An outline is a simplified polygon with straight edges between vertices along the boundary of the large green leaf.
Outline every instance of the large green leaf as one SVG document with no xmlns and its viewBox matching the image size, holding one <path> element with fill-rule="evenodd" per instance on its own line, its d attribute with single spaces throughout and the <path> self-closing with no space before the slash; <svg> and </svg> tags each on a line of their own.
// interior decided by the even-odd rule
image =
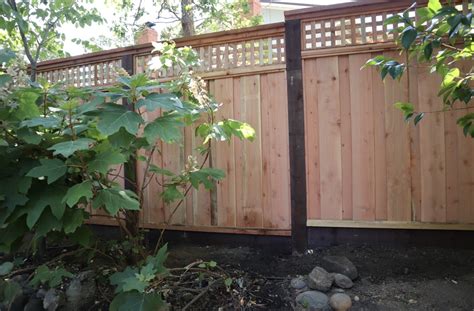
<svg viewBox="0 0 474 311">
<path fill-rule="evenodd" d="M 5 286 L 3 290 L 4 302 L 9 304 L 13 302 L 17 296 L 21 294 L 22 293 L 22 289 L 21 285 L 17 282 L 12 280 L 7 280 Z"/>
<path fill-rule="evenodd" d="M 427 4 L 428 9 L 435 13 L 442 8 L 442 6 L 439 0 L 429 0 L 428 5 Z"/>
<path fill-rule="evenodd" d="M 60 154 L 64 156 L 64 157 L 68 157 L 78 150 L 85 150 L 89 149 L 89 145 L 95 142 L 94 140 L 87 138 L 78 138 L 80 139 L 58 143 L 47 149 L 50 150 L 54 150 L 53 155 L 57 155 Z"/>
<path fill-rule="evenodd" d="M 72 278 L 73 274 L 61 267 L 57 267 L 53 269 L 48 268 L 46 265 L 40 265 L 35 271 L 34 277 L 31 279 L 30 284 L 35 287 L 41 284 L 48 284 L 52 288 L 56 287 L 61 284 L 63 278 Z"/>
<path fill-rule="evenodd" d="M 106 135 L 110 135 L 115 133 L 119 131 L 122 127 L 126 129 L 127 132 L 134 135 L 138 132 L 139 125 L 144 122 L 141 116 L 135 112 L 127 110 L 125 107 L 119 105 L 113 104 L 105 104 L 100 107 L 106 108 L 100 111 L 97 127 L 102 134 Z"/>
<path fill-rule="evenodd" d="M 137 103 L 137 108 L 145 106 L 147 111 L 151 112 L 159 108 L 166 110 L 183 110 L 183 105 L 181 101 L 175 94 L 169 93 L 152 93 L 144 98 L 140 99 Z"/>
<path fill-rule="evenodd" d="M 181 139 L 181 128 L 184 124 L 174 115 L 167 115 L 157 118 L 152 122 L 147 125 L 144 130 L 144 135 L 148 142 L 152 145 L 159 138 L 165 142 L 170 143 L 178 141 Z"/>
<path fill-rule="evenodd" d="M 116 215 L 119 210 L 140 210 L 139 203 L 136 199 L 132 197 L 124 190 L 112 188 L 110 189 L 104 189 L 99 191 L 97 196 L 93 199 L 93 205 L 92 205 L 94 209 L 105 207 L 108 213 L 112 215 Z"/>
<path fill-rule="evenodd" d="M 32 195 L 27 205 L 27 217 L 26 221 L 27 225 L 30 229 L 35 225 L 46 207 L 50 206 L 53 215 L 59 219 L 63 216 L 65 209 L 65 205 L 62 200 L 64 193 L 64 189 L 57 187 L 47 187 L 46 189 L 37 192 Z"/>
<path fill-rule="evenodd" d="M 22 126 L 31 127 L 43 126 L 45 128 L 53 128 L 58 126 L 61 122 L 61 120 L 57 118 L 53 117 L 36 117 L 38 118 L 34 118 L 22 121 L 20 125 Z"/>
<path fill-rule="evenodd" d="M 7 274 L 13 269 L 14 265 L 12 262 L 7 261 L 0 264 L 0 276 L 6 275 Z"/>
<path fill-rule="evenodd" d="M 85 197 L 86 199 L 90 199 L 93 197 L 92 186 L 92 181 L 88 180 L 86 180 L 79 184 L 77 184 L 68 189 L 68 190 L 65 196 L 63 197 L 62 202 L 67 204 L 68 206 L 72 207 L 78 203 L 81 198 Z"/>
<path fill-rule="evenodd" d="M 24 141 L 29 144 L 38 144 L 41 142 L 42 138 L 42 136 L 37 134 L 35 131 L 26 127 L 23 127 L 17 130 L 17 136 Z"/>
<path fill-rule="evenodd" d="M 124 280 L 135 277 L 135 276 L 138 272 L 138 269 L 134 267 L 127 266 L 124 271 L 118 272 L 115 273 L 111 275 L 109 279 L 111 284 L 117 287 L 115 291 L 117 293 L 125 291 L 123 288 L 124 284 Z"/>
<path fill-rule="evenodd" d="M 51 210 L 49 209 L 45 209 L 38 220 L 35 226 L 35 235 L 38 237 L 42 237 L 47 236 L 47 234 L 53 231 L 61 231 L 63 228 L 63 219 L 59 220 L 56 216 L 53 215 Z"/>
<path fill-rule="evenodd" d="M 39 117 L 40 113 L 38 106 L 36 105 L 36 101 L 40 95 L 38 93 L 31 91 L 20 91 L 17 96 L 18 100 L 18 105 L 17 109 L 12 113 L 17 119 L 22 120 L 26 120 L 24 119 Z"/>
<path fill-rule="evenodd" d="M 417 30 L 414 28 L 410 26 L 408 26 L 408 27 L 404 29 L 401 35 L 401 41 L 403 48 L 408 50 L 413 42 L 414 42 L 417 36 Z"/>
<path fill-rule="evenodd" d="M 168 310 L 168 306 L 162 299 L 160 293 L 140 293 L 136 291 L 130 292 L 124 292 L 117 295 L 113 300 L 110 305 L 110 311 L 161 311 Z"/>
<path fill-rule="evenodd" d="M 83 225 L 85 218 L 85 213 L 83 209 L 75 208 L 71 209 L 66 209 L 66 212 L 63 218 L 63 228 L 65 233 L 68 234 L 74 233 L 77 229 Z"/>
<path fill-rule="evenodd" d="M 15 58 L 16 56 L 15 52 L 14 52 L 10 49 L 6 48 L 2 48 L 1 50 L 0 48 L 0 65 L 3 63 L 7 63 Z"/>
<path fill-rule="evenodd" d="M 189 175 L 190 177 L 190 181 L 192 185 L 196 190 L 200 186 L 198 185 L 203 184 L 206 189 L 213 189 L 214 187 L 214 181 L 217 180 L 223 179 L 225 177 L 225 173 L 222 170 L 210 168 L 203 168 L 203 169 L 192 172 L 191 171 Z"/>
<path fill-rule="evenodd" d="M 6 74 L 0 74 L 0 87 L 2 87 L 9 82 L 12 81 L 12 77 L 10 75 Z"/>
<path fill-rule="evenodd" d="M 30 170 L 27 174 L 27 176 L 39 178 L 42 177 L 46 177 L 48 184 L 50 184 L 66 174 L 67 170 L 66 164 L 62 161 L 58 159 L 40 159 L 41 166 L 36 167 Z"/>
<path fill-rule="evenodd" d="M 124 163 L 126 161 L 126 157 L 117 150 L 106 150 L 106 151 L 96 154 L 95 158 L 88 164 L 88 171 L 92 173 L 93 172 L 98 172 L 104 174 L 108 172 L 110 166 Z"/>
</svg>

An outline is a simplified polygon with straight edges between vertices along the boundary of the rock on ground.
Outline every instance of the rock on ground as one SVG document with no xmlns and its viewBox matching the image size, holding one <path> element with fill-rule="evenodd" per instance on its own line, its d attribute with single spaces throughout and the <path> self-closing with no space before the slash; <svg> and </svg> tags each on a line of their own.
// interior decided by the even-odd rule
<svg viewBox="0 0 474 311">
<path fill-rule="evenodd" d="M 78 274 L 71 282 L 66 291 L 66 296 L 67 300 L 66 305 L 66 309 L 71 311 L 80 310 L 84 306 L 88 306 L 93 304 L 96 293 L 96 285 L 93 271 L 85 271 Z"/>
<path fill-rule="evenodd" d="M 307 286 L 307 285 L 303 277 L 296 277 L 291 280 L 290 285 L 291 287 L 298 290 L 302 289 Z"/>
<path fill-rule="evenodd" d="M 329 299 L 325 294 L 318 291 L 307 291 L 300 294 L 296 297 L 296 302 L 298 305 L 306 310 L 319 311 L 327 311 L 331 310 L 328 303 Z"/>
<path fill-rule="evenodd" d="M 329 305 L 336 311 L 345 311 L 350 309 L 352 305 L 352 303 L 351 298 L 347 295 L 343 293 L 339 293 L 332 295 L 329 301 Z"/>
<path fill-rule="evenodd" d="M 60 293 L 56 290 L 54 289 L 49 289 L 46 293 L 43 300 L 43 308 L 49 311 L 53 311 L 57 310 L 60 305 L 62 301 Z"/>
<path fill-rule="evenodd" d="M 353 283 L 351 279 L 345 275 L 339 273 L 335 273 L 334 276 L 334 281 L 335 285 L 341 288 L 346 289 L 352 288 L 354 284 Z"/>
<path fill-rule="evenodd" d="M 332 275 L 328 273 L 325 269 L 322 268 L 317 266 L 309 273 L 307 281 L 308 285 L 311 289 L 315 289 L 321 291 L 327 291 L 331 288 L 333 281 L 334 280 Z"/>
<path fill-rule="evenodd" d="M 333 272 L 338 273 L 345 275 L 354 280 L 358 277 L 358 272 L 355 266 L 347 257 L 343 256 L 324 256 L 322 260 L 321 266 L 329 272 Z"/>
</svg>

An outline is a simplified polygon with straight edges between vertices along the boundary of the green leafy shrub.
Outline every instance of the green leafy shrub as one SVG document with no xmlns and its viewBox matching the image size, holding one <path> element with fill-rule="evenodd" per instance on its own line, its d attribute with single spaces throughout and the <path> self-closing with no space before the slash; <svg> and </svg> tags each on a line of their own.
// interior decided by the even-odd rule
<svg viewBox="0 0 474 311">
<path fill-rule="evenodd" d="M 45 265 L 41 265 L 36 269 L 33 277 L 30 282 L 31 286 L 37 287 L 41 284 L 45 284 L 50 288 L 54 288 L 58 286 L 62 283 L 63 278 L 72 278 L 73 274 L 61 267 L 56 267 L 52 269 Z"/>
<path fill-rule="evenodd" d="M 472 28 L 472 11 L 464 14 L 455 7 L 451 2 L 444 6 L 437 0 L 430 0 L 426 6 L 416 9 L 416 20 L 410 18 L 409 13 L 416 6 L 416 2 L 401 14 L 394 15 L 384 20 L 385 25 L 396 25 L 392 31 L 398 33 L 397 43 L 408 56 L 409 60 L 415 60 L 419 63 L 426 63 L 430 65 L 432 73 L 439 74 L 442 80 L 438 96 L 442 97 L 445 109 L 451 109 L 457 101 L 468 105 L 474 93 L 472 86 L 473 78 L 472 63 L 467 70 L 463 64 L 471 62 L 474 54 L 474 46 Z M 382 79 L 389 75 L 394 79 L 400 79 L 409 66 L 396 60 L 383 56 L 377 56 L 367 61 L 366 66 L 374 66 L 378 68 Z M 402 110 L 407 121 L 413 118 L 415 125 L 423 118 L 424 112 L 416 111 L 411 103 L 395 103 L 396 107 Z M 464 134 L 474 137 L 474 128 L 472 124 L 474 120 L 474 114 L 470 113 L 460 118 L 457 122 L 464 129 Z"/>
<path fill-rule="evenodd" d="M 175 80 L 165 83 L 160 83 L 145 74 L 130 76 L 122 71 L 115 85 L 101 89 L 66 87 L 51 84 L 44 80 L 28 85 L 11 84 L 18 79 L 8 73 L 0 75 L 0 185 L 0 251 L 9 252 L 19 247 L 30 234 L 32 247 L 41 238 L 67 237 L 86 245 L 91 234 L 82 224 L 89 218 L 89 209 L 102 209 L 116 219 L 131 241 L 138 235 L 138 212 L 143 204 L 143 192 L 152 178 L 157 175 L 165 176 L 164 191 L 156 194 L 168 202 L 183 198 L 189 187 L 197 188 L 201 185 L 211 189 L 215 181 L 224 177 L 222 171 L 211 168 L 204 168 L 191 156 L 185 170 L 178 172 L 172 172 L 152 163 L 151 159 L 155 153 L 161 152 L 158 142 L 177 145 L 180 141 L 182 129 L 204 119 L 195 132 L 205 142 L 197 149 L 208 158 L 211 140 L 224 141 L 236 136 L 242 139 L 253 139 L 254 131 L 249 125 L 235 120 L 216 120 L 215 113 L 220 106 L 207 95 L 205 83 L 189 70 L 200 62 L 194 51 L 188 47 L 178 49 L 172 44 L 163 44 L 152 64 L 156 70 L 172 66 L 181 73 Z M 123 178 L 116 167 L 130 165 L 137 160 L 146 162 L 144 179 L 139 181 L 132 174 L 127 181 L 131 184 L 131 189 L 123 189 L 119 182 Z M 152 112 L 161 108 L 161 116 L 147 121 L 143 116 L 143 111 Z M 11 56 L 3 54 L 2 59 L 11 61 Z"/>
<path fill-rule="evenodd" d="M 116 295 L 110 306 L 110 311 L 141 310 L 145 311 L 150 310 L 164 310 L 169 309 L 167 305 L 162 299 L 161 295 L 157 292 L 153 291 L 152 287 L 159 283 L 162 277 L 166 276 L 168 272 L 164 265 L 167 255 L 167 247 L 166 245 L 159 249 L 155 256 L 148 256 L 144 262 L 139 267 L 132 267 L 128 266 L 124 271 L 115 273 L 109 278 L 112 285 L 116 286 Z"/>
</svg>

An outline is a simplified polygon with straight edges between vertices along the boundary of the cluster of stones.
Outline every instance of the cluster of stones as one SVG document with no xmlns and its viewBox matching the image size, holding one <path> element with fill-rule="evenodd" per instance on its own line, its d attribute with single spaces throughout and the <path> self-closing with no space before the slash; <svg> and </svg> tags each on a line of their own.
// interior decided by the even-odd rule
<svg viewBox="0 0 474 311">
<path fill-rule="evenodd" d="M 94 299 L 97 289 L 93 271 L 84 271 L 79 273 L 67 284 L 61 289 L 45 289 L 41 288 L 37 290 L 33 289 L 29 284 L 28 279 L 28 274 L 23 274 L 12 277 L 21 287 L 21 292 L 17 294 L 9 309 L 0 302 L 0 310 L 23 311 L 53 311 L 60 310 L 77 311 L 90 308 L 95 303 Z"/>
<path fill-rule="evenodd" d="M 332 310 L 341 311 L 345 311 L 351 308 L 352 302 L 350 296 L 344 293 L 344 290 L 352 288 L 354 284 L 353 281 L 358 277 L 358 273 L 357 269 L 351 261 L 343 256 L 324 256 L 320 266 L 316 266 L 306 277 L 299 277 L 291 280 L 291 287 L 297 290 L 298 295 L 296 297 L 297 309 L 301 310 L 322 311 L 328 311 Z M 332 294 L 329 298 L 327 294 L 330 290 Z"/>
</svg>

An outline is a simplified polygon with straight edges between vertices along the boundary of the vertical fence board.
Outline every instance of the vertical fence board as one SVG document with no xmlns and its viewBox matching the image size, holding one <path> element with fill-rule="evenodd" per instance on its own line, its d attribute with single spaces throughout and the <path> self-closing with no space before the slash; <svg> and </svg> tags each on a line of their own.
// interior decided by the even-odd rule
<svg viewBox="0 0 474 311">
<path fill-rule="evenodd" d="M 241 77 L 239 85 L 236 89 L 234 84 L 234 94 L 236 94 L 235 90 L 240 91 L 238 94 L 239 100 L 234 99 L 234 109 L 237 119 L 244 121 L 252 125 L 256 132 L 256 138 L 254 142 L 242 141 L 235 142 L 236 158 L 236 201 L 241 211 L 236 223 L 243 227 L 262 227 L 262 178 L 261 165 L 262 161 L 261 144 L 261 127 L 260 104 L 260 78 L 258 75 Z"/>
<path fill-rule="evenodd" d="M 226 175 L 225 179 L 218 182 L 217 189 L 218 225 L 230 227 L 235 226 L 236 222 L 236 218 L 235 177 L 234 140 L 227 142 L 218 142 L 214 143 L 215 147 L 215 159 L 214 163 L 216 168 L 222 169 Z M 218 120 L 234 117 L 233 104 L 233 78 L 228 78 L 224 79 L 218 79 L 214 81 L 214 89 L 213 94 L 218 102 L 222 104 L 216 116 Z"/>
<path fill-rule="evenodd" d="M 442 103 L 437 94 L 438 90 L 435 86 L 439 85 L 439 79 L 437 76 L 430 74 L 427 68 L 419 68 L 418 81 L 418 96 L 420 111 L 427 112 L 426 116 L 420 124 L 420 148 L 421 170 L 421 220 L 431 222 L 446 222 L 446 189 L 445 150 L 444 119 L 443 112 L 432 112 L 442 107 Z"/>
<path fill-rule="evenodd" d="M 290 228 L 290 192 L 289 152 L 288 130 L 286 80 L 286 76 L 284 72 L 279 73 L 272 73 L 261 76 L 261 81 L 262 137 L 262 151 L 263 187 L 263 226 L 269 228 Z"/>
<path fill-rule="evenodd" d="M 317 101 L 319 116 L 318 120 L 319 132 L 319 156 L 320 160 L 321 214 L 321 219 L 342 219 L 342 185 L 341 140 L 341 128 L 340 126 L 341 120 L 339 94 L 339 82 L 338 61 L 338 57 L 326 57 L 317 59 L 317 70 L 316 74 L 317 84 Z"/>
<path fill-rule="evenodd" d="M 456 111 L 449 111 L 444 114 L 445 134 L 446 168 L 446 222 L 459 222 L 459 215 L 461 211 L 461 172 L 457 171 L 460 166 L 459 159 L 458 135 L 458 131 L 462 131 L 456 123 Z"/>
<path fill-rule="evenodd" d="M 338 70 L 339 68 L 339 95 L 341 108 L 341 151 L 342 173 L 342 198 L 343 202 L 342 219 L 352 219 L 352 142 L 351 119 L 351 109 L 350 92 L 349 61 L 348 56 L 339 57 Z M 340 23 L 344 23 L 343 19 Z"/>
<path fill-rule="evenodd" d="M 316 77 L 317 69 L 317 64 L 316 59 L 304 60 L 303 77 L 304 88 L 305 119 L 305 131 L 306 141 L 305 145 L 306 149 L 307 176 L 307 211 L 309 219 L 321 219 L 320 190 L 320 170 L 319 147 L 319 121 L 317 100 L 317 81 Z"/>
<path fill-rule="evenodd" d="M 411 194 L 412 200 L 411 205 L 412 211 L 412 215 L 411 219 L 414 221 L 421 221 L 421 175 L 420 130 L 420 126 L 409 126 L 410 144 L 410 163 L 411 185 Z M 418 100 L 418 83 L 412 83 L 418 80 L 418 68 L 416 65 L 408 68 L 407 76 L 410 83 L 408 84 L 409 90 L 409 102 L 413 104 L 415 111 L 420 111 Z"/>
<path fill-rule="evenodd" d="M 375 163 L 375 220 L 387 220 L 387 166 L 386 143 L 385 117 L 385 113 L 387 106 L 392 104 L 385 101 L 385 84 L 381 79 L 379 72 L 375 70 L 371 70 L 371 75 L 373 87 L 372 97 L 374 108 L 374 141 Z M 371 55 L 374 57 L 375 53 Z M 369 70 L 368 68 L 363 70 Z"/>
<path fill-rule="evenodd" d="M 386 154 L 386 170 L 387 182 L 386 186 L 387 192 L 387 219 L 393 221 L 410 221 L 412 213 L 411 208 L 411 197 L 410 158 L 410 148 L 409 127 L 413 124 L 407 124 L 403 119 L 402 113 L 392 105 L 396 102 L 408 102 L 408 81 L 406 75 L 399 81 L 388 79 L 385 82 L 385 126 L 386 140 L 385 144 Z M 399 58 L 396 53 L 389 53 L 388 57 Z M 398 59 L 401 63 L 404 60 Z"/>
<path fill-rule="evenodd" d="M 370 70 L 359 70 L 372 55 L 368 54 L 349 55 L 350 77 L 351 81 L 350 90 L 351 95 L 352 135 L 352 157 L 353 173 L 352 177 L 353 197 L 353 214 L 354 220 L 375 220 L 375 183 L 374 142 L 374 122 L 372 97 L 366 95 L 372 93 L 372 76 Z"/>
<path fill-rule="evenodd" d="M 474 223 L 474 161 L 473 157 L 474 153 L 474 139 L 471 137 L 465 137 L 462 132 L 462 129 L 455 125 L 457 127 L 458 151 L 458 157 L 456 161 L 458 165 L 459 178 L 460 208 L 458 211 L 458 215 L 457 220 L 466 223 Z M 472 108 L 466 110 L 460 110 L 456 112 L 456 118 L 459 118 L 468 113 L 474 113 L 474 109 Z"/>
</svg>

